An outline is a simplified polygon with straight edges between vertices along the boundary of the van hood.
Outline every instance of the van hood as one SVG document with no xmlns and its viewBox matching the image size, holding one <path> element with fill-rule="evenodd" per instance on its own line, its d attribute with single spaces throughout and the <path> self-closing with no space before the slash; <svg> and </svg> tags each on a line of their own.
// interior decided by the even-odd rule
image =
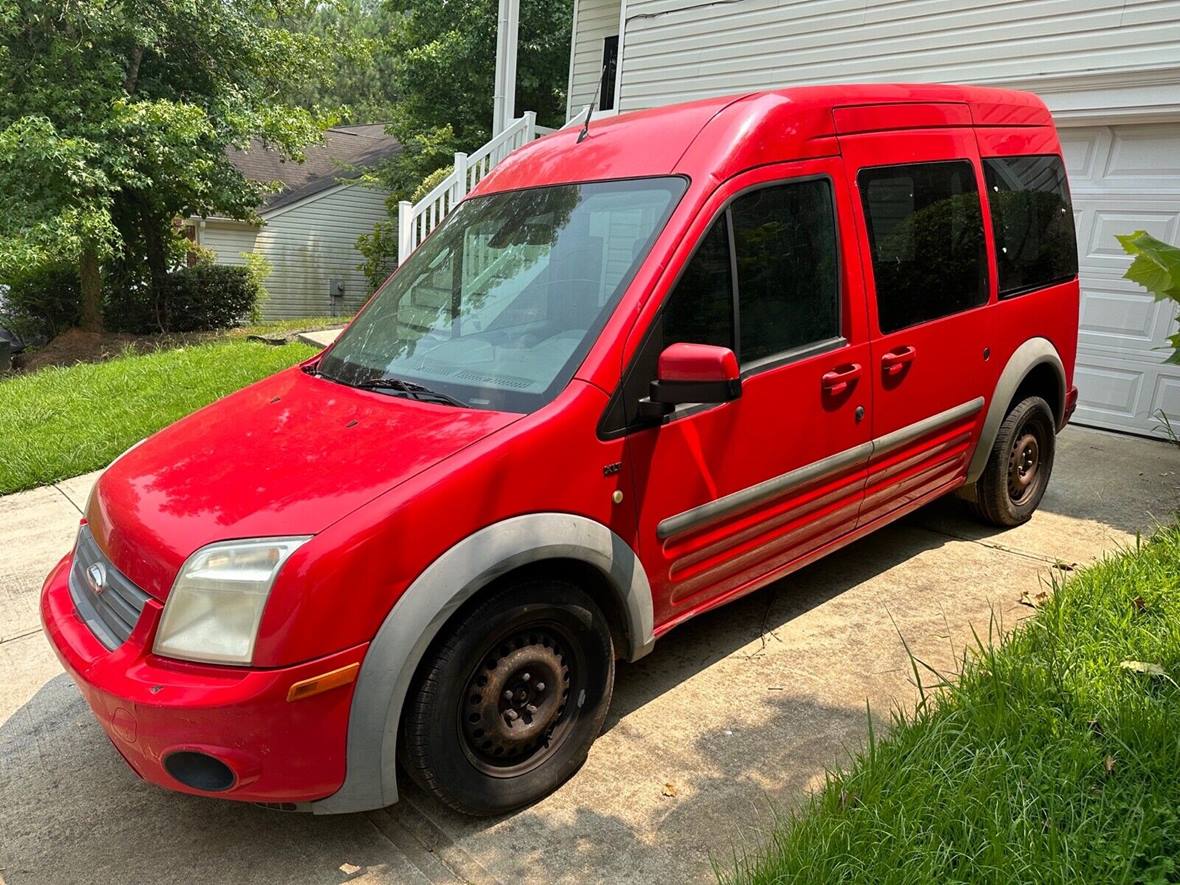
<svg viewBox="0 0 1180 885">
<path fill-rule="evenodd" d="M 147 593 L 163 599 L 185 559 L 198 548 L 217 541 L 254 537 L 313 535 L 388 490 L 518 419 L 518 415 L 419 402 L 375 391 L 363 391 L 309 375 L 296 366 L 216 402 L 151 437 L 116 460 L 97 482 L 86 514 L 96 539 L 115 565 Z"/>
</svg>

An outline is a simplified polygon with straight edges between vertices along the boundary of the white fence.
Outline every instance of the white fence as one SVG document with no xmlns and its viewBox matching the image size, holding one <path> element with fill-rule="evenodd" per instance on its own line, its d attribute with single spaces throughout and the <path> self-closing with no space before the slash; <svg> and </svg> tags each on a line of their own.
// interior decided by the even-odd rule
<svg viewBox="0 0 1180 885">
<path fill-rule="evenodd" d="M 403 262 L 455 207 L 488 173 L 513 151 L 536 138 L 554 130 L 536 125 L 536 114 L 530 111 L 518 119 L 473 154 L 455 153 L 452 173 L 415 204 L 405 201 L 399 202 L 398 219 L 398 263 Z"/>
</svg>

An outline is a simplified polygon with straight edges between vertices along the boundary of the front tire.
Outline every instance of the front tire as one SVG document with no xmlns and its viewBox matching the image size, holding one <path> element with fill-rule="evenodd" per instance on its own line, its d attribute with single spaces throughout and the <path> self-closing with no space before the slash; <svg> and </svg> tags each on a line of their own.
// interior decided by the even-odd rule
<svg viewBox="0 0 1180 885">
<path fill-rule="evenodd" d="M 1054 462 L 1056 429 L 1053 413 L 1046 400 L 1034 395 L 1021 401 L 1011 409 L 1000 426 L 984 471 L 976 483 L 972 510 L 981 521 L 1002 527 L 1014 527 L 1028 521 L 1037 508 L 1046 490 Z"/>
<path fill-rule="evenodd" d="M 577 586 L 559 579 L 534 579 L 501 590 L 465 614 L 427 661 L 402 718 L 401 765 L 417 784 L 459 812 L 480 816 L 500 814 L 534 803 L 555 790 L 580 768 L 603 725 L 613 689 L 614 651 L 608 622 L 592 599 Z"/>
</svg>

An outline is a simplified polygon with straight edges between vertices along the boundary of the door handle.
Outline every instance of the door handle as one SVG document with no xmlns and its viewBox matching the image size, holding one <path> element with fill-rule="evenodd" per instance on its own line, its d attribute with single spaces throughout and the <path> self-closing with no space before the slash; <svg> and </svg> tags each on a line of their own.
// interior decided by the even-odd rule
<svg viewBox="0 0 1180 885">
<path fill-rule="evenodd" d="M 882 358 L 882 366 L 885 376 L 895 377 L 901 374 L 905 369 L 916 358 L 916 346 L 904 346 L 885 353 Z"/>
<path fill-rule="evenodd" d="M 853 381 L 860 376 L 863 367 L 858 363 L 852 363 L 824 373 L 821 379 L 823 390 L 828 396 L 837 396 L 844 393 L 850 386 Z"/>
</svg>

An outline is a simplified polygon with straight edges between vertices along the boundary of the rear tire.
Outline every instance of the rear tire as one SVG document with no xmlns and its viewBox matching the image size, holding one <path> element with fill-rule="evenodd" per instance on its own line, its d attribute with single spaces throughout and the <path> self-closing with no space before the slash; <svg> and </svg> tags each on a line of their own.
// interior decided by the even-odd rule
<svg viewBox="0 0 1180 885">
<path fill-rule="evenodd" d="M 1039 505 L 1047 486 L 1054 462 L 1056 429 L 1053 413 L 1046 400 L 1033 395 L 1021 401 L 1010 410 L 998 430 L 985 470 L 975 484 L 972 510 L 979 520 L 1000 527 L 1014 527 L 1028 521 Z"/>
<path fill-rule="evenodd" d="M 427 661 L 403 715 L 400 758 L 404 769 L 417 784 L 459 812 L 482 816 L 500 814 L 531 804 L 557 789 L 580 768 L 601 729 L 611 699 L 614 674 L 614 652 L 609 624 L 593 600 L 577 586 L 563 580 L 535 579 L 505 588 L 471 610 L 455 625 Z"/>
</svg>

